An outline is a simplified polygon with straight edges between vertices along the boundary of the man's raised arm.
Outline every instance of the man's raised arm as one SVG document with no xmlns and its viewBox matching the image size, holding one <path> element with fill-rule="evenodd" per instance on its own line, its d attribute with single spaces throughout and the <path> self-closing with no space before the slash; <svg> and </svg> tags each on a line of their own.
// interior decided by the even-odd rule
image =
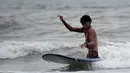
<svg viewBox="0 0 130 73">
<path fill-rule="evenodd" d="M 74 28 L 67 23 L 63 18 L 63 16 L 59 16 L 61 15 L 58 16 L 67 29 L 71 31 L 79 32 L 83 32 L 83 28 Z"/>
</svg>

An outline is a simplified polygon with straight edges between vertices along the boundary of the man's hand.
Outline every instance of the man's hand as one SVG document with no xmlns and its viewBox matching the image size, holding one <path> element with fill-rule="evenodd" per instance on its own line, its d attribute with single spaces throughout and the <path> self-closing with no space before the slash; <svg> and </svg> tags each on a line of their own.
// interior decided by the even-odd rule
<svg viewBox="0 0 130 73">
<path fill-rule="evenodd" d="M 63 17 L 64 16 L 59 15 L 57 16 L 61 19 L 59 20 L 64 20 Z"/>
<path fill-rule="evenodd" d="M 81 44 L 80 47 L 82 48 L 86 48 L 87 44 Z"/>
</svg>

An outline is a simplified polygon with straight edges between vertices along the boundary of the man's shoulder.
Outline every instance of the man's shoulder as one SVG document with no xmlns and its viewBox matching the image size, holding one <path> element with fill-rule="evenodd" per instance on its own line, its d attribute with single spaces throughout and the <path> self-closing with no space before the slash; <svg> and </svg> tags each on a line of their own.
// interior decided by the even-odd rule
<svg viewBox="0 0 130 73">
<path fill-rule="evenodd" d="M 92 28 L 92 26 L 89 30 L 90 33 L 96 33 L 95 29 Z"/>
<path fill-rule="evenodd" d="M 91 27 L 89 30 L 90 31 L 94 31 L 96 30 Z"/>
</svg>

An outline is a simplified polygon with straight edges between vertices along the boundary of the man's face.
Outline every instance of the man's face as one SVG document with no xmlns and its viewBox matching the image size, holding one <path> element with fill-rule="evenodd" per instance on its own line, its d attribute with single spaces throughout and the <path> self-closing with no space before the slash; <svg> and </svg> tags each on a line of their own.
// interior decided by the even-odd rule
<svg viewBox="0 0 130 73">
<path fill-rule="evenodd" d="M 90 26 L 90 22 L 86 22 L 82 23 L 83 28 L 88 29 Z"/>
</svg>

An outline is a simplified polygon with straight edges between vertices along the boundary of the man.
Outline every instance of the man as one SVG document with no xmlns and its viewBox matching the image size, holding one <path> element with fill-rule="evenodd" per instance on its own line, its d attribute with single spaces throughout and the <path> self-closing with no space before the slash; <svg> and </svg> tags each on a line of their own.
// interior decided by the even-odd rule
<svg viewBox="0 0 130 73">
<path fill-rule="evenodd" d="M 71 26 L 64 20 L 63 16 L 58 15 L 60 16 L 59 17 L 62 22 L 68 30 L 76 32 L 84 33 L 85 35 L 85 43 L 81 45 L 80 44 L 81 48 L 85 47 L 89 49 L 88 50 L 87 58 L 98 58 L 99 57 L 98 54 L 98 45 L 97 38 L 95 30 L 91 27 L 91 23 L 92 21 L 89 15 L 85 15 L 81 17 L 80 22 L 81 23 L 83 27 L 79 28 L 75 28 Z"/>
</svg>

